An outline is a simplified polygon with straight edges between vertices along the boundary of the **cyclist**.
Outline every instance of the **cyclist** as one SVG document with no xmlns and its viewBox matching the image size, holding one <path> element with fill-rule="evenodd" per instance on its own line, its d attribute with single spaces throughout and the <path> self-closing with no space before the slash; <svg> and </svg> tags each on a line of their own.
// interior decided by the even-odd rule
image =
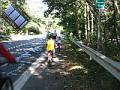
<svg viewBox="0 0 120 90">
<path fill-rule="evenodd" d="M 57 41 L 57 48 L 58 52 L 60 52 L 61 46 L 61 37 L 58 37 L 56 41 Z"/>
<path fill-rule="evenodd" d="M 48 62 L 49 66 L 51 66 L 51 62 L 54 60 L 52 60 L 54 51 L 55 51 L 55 40 L 54 42 L 53 38 L 51 34 L 48 38 L 47 44 L 47 48 L 48 58 Z"/>
</svg>

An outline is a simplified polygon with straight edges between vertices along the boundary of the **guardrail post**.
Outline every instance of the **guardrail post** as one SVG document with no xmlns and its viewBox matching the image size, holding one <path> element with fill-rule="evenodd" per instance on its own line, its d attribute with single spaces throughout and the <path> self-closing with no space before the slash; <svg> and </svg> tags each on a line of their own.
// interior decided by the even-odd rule
<svg viewBox="0 0 120 90">
<path fill-rule="evenodd" d="M 92 57 L 90 55 L 90 60 L 92 60 Z"/>
</svg>

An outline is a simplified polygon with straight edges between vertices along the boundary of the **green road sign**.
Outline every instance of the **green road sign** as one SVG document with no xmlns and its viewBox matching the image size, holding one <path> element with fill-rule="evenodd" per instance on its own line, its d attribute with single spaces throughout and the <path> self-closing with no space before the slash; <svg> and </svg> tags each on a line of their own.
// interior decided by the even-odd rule
<svg viewBox="0 0 120 90">
<path fill-rule="evenodd" d="M 96 8 L 100 9 L 104 9 L 105 5 L 105 0 L 96 0 Z"/>
<path fill-rule="evenodd" d="M 104 9 L 105 5 L 104 3 L 97 3 L 96 6 L 96 8 L 100 9 Z"/>
<path fill-rule="evenodd" d="M 105 2 L 105 0 L 96 0 L 96 2 Z"/>
</svg>

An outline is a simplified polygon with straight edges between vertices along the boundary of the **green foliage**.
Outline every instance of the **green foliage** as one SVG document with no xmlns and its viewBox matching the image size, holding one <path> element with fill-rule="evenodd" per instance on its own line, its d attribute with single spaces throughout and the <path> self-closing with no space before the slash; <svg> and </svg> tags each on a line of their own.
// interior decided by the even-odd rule
<svg viewBox="0 0 120 90">
<path fill-rule="evenodd" d="M 84 28 L 84 5 L 83 1 L 79 0 L 44 0 L 45 3 L 47 3 L 49 8 L 48 9 L 45 13 L 45 16 L 49 16 L 47 15 L 51 14 L 53 15 L 54 13 L 54 17 L 60 18 L 61 22 L 59 23 L 61 26 L 62 24 L 65 29 L 67 33 L 71 33 L 72 32 L 75 36 L 79 38 L 79 34 L 78 33 L 80 29 L 82 31 Z"/>
<path fill-rule="evenodd" d="M 13 4 L 21 6 L 25 4 L 25 0 L 11 0 L 9 1 L 13 3 Z"/>
<path fill-rule="evenodd" d="M 14 27 L 13 27 L 9 24 L 3 19 L 2 15 L 4 12 L 12 2 L 12 6 L 13 4 L 16 8 L 17 7 L 18 10 L 22 12 L 22 11 L 25 12 L 25 10 L 23 6 L 25 4 L 25 0 L 1 0 L 0 2 L 1 6 L 0 17 L 0 28 L 1 26 L 4 30 L 4 31 L 7 35 L 12 34 L 12 33 L 17 34 L 21 32 L 21 30 L 19 30 Z M 21 13 L 26 16 L 28 14 L 25 13 Z M 26 30 L 25 28 L 24 30 Z M 24 32 L 24 31 L 23 30 L 23 32 Z"/>
<path fill-rule="evenodd" d="M 106 70 L 96 62 L 93 60 L 89 60 L 90 58 L 85 52 L 78 50 L 78 46 L 77 48 L 76 45 L 72 43 L 71 43 L 68 39 L 64 41 L 66 42 L 65 45 L 66 47 L 64 51 L 63 50 L 63 55 L 68 56 L 69 60 L 70 63 L 70 60 L 74 62 L 83 67 L 84 67 L 84 69 L 84 70 L 81 69 L 79 71 L 75 76 L 80 75 L 78 76 L 83 76 L 84 78 L 84 80 L 81 79 L 79 79 L 77 77 L 78 83 L 81 82 L 81 80 L 83 81 L 82 82 L 81 84 L 83 84 L 85 80 L 86 81 L 91 81 L 91 83 L 89 87 L 89 90 L 91 86 L 92 87 L 93 84 L 94 88 L 96 87 L 97 88 L 93 90 L 99 90 L 97 89 L 100 88 L 100 90 L 118 90 L 120 89 L 119 85 L 120 85 L 119 81 L 115 78 Z M 86 73 L 84 72 L 86 71 L 83 71 L 85 70 L 88 72 Z M 90 82 L 87 82 L 87 85 L 89 85 L 88 83 Z M 73 75 L 75 73 L 74 71 Z M 70 49 L 73 48 L 75 49 Z M 91 89 L 92 90 L 94 89 Z"/>
<path fill-rule="evenodd" d="M 111 1 L 108 1 L 105 3 L 105 7 L 109 12 L 113 10 L 114 8 L 113 7 L 113 3 Z"/>
<path fill-rule="evenodd" d="M 32 21 L 40 26 L 41 26 L 41 24 L 45 25 L 45 21 L 44 21 L 40 18 L 32 18 L 32 20 L 30 21 Z"/>
<path fill-rule="evenodd" d="M 41 34 L 41 32 L 40 32 L 38 27 L 33 27 L 33 26 L 29 28 L 28 29 L 28 34 L 31 35 L 31 34 L 34 35 Z"/>
</svg>

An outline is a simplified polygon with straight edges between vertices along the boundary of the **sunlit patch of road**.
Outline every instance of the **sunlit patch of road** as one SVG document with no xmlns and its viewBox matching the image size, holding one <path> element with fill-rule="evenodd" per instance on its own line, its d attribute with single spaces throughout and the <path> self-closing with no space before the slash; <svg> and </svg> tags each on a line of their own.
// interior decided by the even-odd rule
<svg viewBox="0 0 120 90">
<path fill-rule="evenodd" d="M 40 35 L 11 35 L 10 37 L 12 41 L 24 40 L 28 40 L 36 38 L 46 38 L 46 33 L 44 33 Z"/>
</svg>

